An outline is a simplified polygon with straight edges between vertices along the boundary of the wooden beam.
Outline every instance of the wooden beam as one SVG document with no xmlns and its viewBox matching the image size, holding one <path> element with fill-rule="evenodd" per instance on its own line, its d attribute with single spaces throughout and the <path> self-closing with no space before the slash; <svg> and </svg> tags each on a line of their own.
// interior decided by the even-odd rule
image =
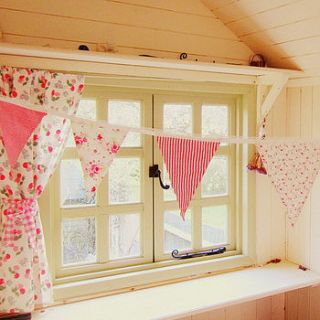
<svg viewBox="0 0 320 320">
<path fill-rule="evenodd" d="M 50 48 L 36 47 L 21 45 L 4 43 L 0 43 L 0 54 L 4 56 L 14 56 L 52 60 L 64 61 L 70 63 L 71 61 L 81 63 L 90 63 L 100 65 L 105 65 L 123 67 L 133 67 L 137 70 L 144 69 L 145 74 L 146 68 L 171 70 L 174 73 L 178 71 L 199 72 L 209 74 L 213 73 L 223 75 L 232 75 L 236 84 L 239 78 L 248 77 L 255 80 L 258 76 L 286 74 L 292 77 L 296 77 L 302 73 L 296 70 L 268 68 L 262 68 L 249 66 L 226 64 L 206 63 L 190 61 L 186 61 L 163 59 L 150 58 L 134 56 L 126 56 L 114 54 L 97 52 L 87 52 L 76 50 L 59 50 Z"/>
<path fill-rule="evenodd" d="M 261 96 L 259 92 L 261 90 L 258 90 L 257 95 L 257 103 L 258 113 L 261 117 L 258 117 L 258 128 L 262 124 L 264 117 L 268 114 L 274 103 L 277 98 L 288 81 L 288 75 L 282 74 L 283 75 L 278 75 L 275 79 L 272 85 L 263 102 L 260 100 L 262 100 Z"/>
</svg>

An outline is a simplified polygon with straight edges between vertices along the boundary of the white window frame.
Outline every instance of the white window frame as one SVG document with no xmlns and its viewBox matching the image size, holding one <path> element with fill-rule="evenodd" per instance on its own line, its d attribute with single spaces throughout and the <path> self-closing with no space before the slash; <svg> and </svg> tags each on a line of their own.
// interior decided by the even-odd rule
<svg viewBox="0 0 320 320">
<path fill-rule="evenodd" d="M 191 259 L 193 261 L 176 261 L 170 260 L 129 266 L 116 269 L 102 268 L 98 266 L 87 269 L 83 267 L 83 273 L 74 275 L 66 270 L 60 272 L 53 271 L 55 296 L 57 300 L 71 298 L 75 295 L 95 295 L 106 291 L 107 287 L 111 291 L 126 288 L 136 287 L 143 284 L 176 279 L 192 275 L 247 266 L 254 264 L 255 249 L 254 234 L 255 225 L 254 218 L 254 201 L 252 201 L 254 193 L 254 179 L 246 174 L 242 177 L 238 177 L 239 183 L 247 188 L 238 203 L 245 212 L 238 222 L 238 235 L 237 244 L 241 247 L 241 251 L 232 253 L 239 253 L 230 257 L 228 253 L 221 258 L 215 259 L 206 257 Z M 245 121 L 239 124 L 236 134 L 243 135 L 253 135 L 255 130 L 255 92 L 254 87 L 229 85 L 225 87 L 220 85 L 202 85 L 195 82 L 192 86 L 194 93 L 206 96 L 223 94 L 233 96 L 236 106 L 237 117 L 244 115 Z M 54 202 L 54 189 L 49 185 L 47 193 L 43 197 L 41 202 L 46 212 L 50 212 L 49 219 L 47 215 L 44 222 L 48 250 L 51 270 L 56 267 L 54 263 L 54 247 L 50 241 L 54 231 L 52 226 L 48 221 L 54 222 L 56 213 L 51 207 Z M 132 90 L 132 81 L 125 80 L 117 82 L 117 87 L 126 88 L 125 91 L 130 94 L 140 92 L 147 92 L 151 84 Z M 247 152 L 250 146 L 236 146 L 237 151 L 244 149 L 236 166 L 243 166 L 247 163 L 248 157 Z M 167 92 L 168 83 L 155 82 L 155 89 L 150 92 L 161 94 L 173 94 L 172 90 Z M 190 84 L 185 86 L 181 83 L 170 83 L 170 88 L 176 86 L 177 90 L 174 94 L 183 94 Z M 112 81 L 104 80 L 105 90 L 109 90 Z M 123 89 L 113 87 L 112 90 L 124 93 Z M 248 193 L 252 194 L 251 201 L 248 201 Z M 151 158 L 145 169 L 152 164 Z M 75 285 L 77 288 L 76 292 L 72 289 Z M 94 284 L 89 279 L 95 279 Z M 85 286 L 82 281 L 86 281 Z M 101 79 L 98 84 L 101 85 Z"/>
<path fill-rule="evenodd" d="M 197 251 L 210 249 L 210 247 L 203 248 L 202 244 L 201 225 L 201 208 L 221 204 L 226 204 L 229 206 L 228 227 L 229 240 L 228 245 L 222 245 L 217 247 L 226 246 L 227 252 L 216 257 L 220 258 L 223 256 L 235 255 L 241 253 L 241 244 L 236 242 L 241 238 L 241 234 L 237 234 L 236 226 L 237 222 L 241 216 L 241 210 L 236 210 L 236 193 L 241 197 L 241 193 L 236 178 L 236 162 L 239 157 L 236 153 L 236 146 L 230 145 L 220 145 L 215 156 L 227 156 L 229 160 L 228 171 L 228 194 L 224 196 L 219 196 L 204 198 L 201 197 L 201 184 L 200 184 L 188 208 L 192 210 L 192 217 L 191 221 L 192 227 L 192 248 L 185 251 Z M 242 118 L 236 119 L 236 98 L 217 94 L 179 94 L 166 95 L 160 94 L 154 96 L 155 127 L 162 130 L 163 120 L 163 105 L 167 103 L 182 104 L 188 104 L 192 105 L 192 132 L 195 134 L 201 134 L 201 119 L 202 105 L 224 105 L 228 107 L 228 113 L 229 135 L 235 135 L 238 124 Z M 155 223 L 158 227 L 155 230 L 155 255 L 156 261 L 161 261 L 170 259 L 170 253 L 165 254 L 163 246 L 164 228 L 164 210 L 178 210 L 177 201 L 164 201 L 163 195 L 163 191 L 157 182 L 155 184 Z M 163 158 L 158 148 L 155 148 L 155 163 L 159 164 L 163 173 Z"/>
</svg>

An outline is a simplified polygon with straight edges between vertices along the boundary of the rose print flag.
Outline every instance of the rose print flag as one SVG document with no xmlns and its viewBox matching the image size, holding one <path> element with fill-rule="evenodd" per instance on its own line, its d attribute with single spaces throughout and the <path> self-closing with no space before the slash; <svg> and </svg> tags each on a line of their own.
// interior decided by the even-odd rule
<svg viewBox="0 0 320 320">
<path fill-rule="evenodd" d="M 88 192 L 95 192 L 97 187 L 105 175 L 115 156 L 119 150 L 121 144 L 129 131 L 125 129 L 117 129 L 111 128 L 107 125 L 96 125 L 72 123 L 72 126 L 75 142 L 83 169 L 86 187 Z"/>
<path fill-rule="evenodd" d="M 266 167 L 268 175 L 281 198 L 282 202 L 288 210 L 288 217 L 292 225 L 300 214 L 304 204 L 310 192 L 310 190 L 317 176 L 320 169 L 320 143 L 303 143 L 303 142 L 291 144 L 269 142 L 263 141 L 257 147 L 262 159 Z"/>
<path fill-rule="evenodd" d="M 17 160 L 22 150 L 26 144 L 32 133 L 36 128 L 47 113 L 30 110 L 12 103 L 0 101 L 0 128 L 3 141 L 7 154 L 11 167 L 13 167 Z"/>
<path fill-rule="evenodd" d="M 178 138 L 157 136 L 157 141 L 161 152 L 164 158 L 164 162 L 168 171 L 172 186 L 177 198 L 182 217 L 185 218 L 185 214 L 192 198 L 205 172 L 219 145 L 219 142 L 211 142 Z"/>
</svg>

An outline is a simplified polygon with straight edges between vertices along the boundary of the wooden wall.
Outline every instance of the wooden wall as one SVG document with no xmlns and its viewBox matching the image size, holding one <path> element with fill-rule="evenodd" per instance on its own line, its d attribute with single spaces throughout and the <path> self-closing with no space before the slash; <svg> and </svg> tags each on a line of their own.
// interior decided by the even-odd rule
<svg viewBox="0 0 320 320">
<path fill-rule="evenodd" d="M 72 0 L 0 0 L 0 29 L 2 33 L 2 41 L 7 42 L 58 48 L 66 48 L 77 49 L 80 44 L 86 44 L 90 49 L 95 51 L 114 50 L 119 53 L 136 55 L 145 54 L 161 57 L 179 59 L 180 53 L 187 52 L 190 59 L 210 62 L 214 61 L 241 64 L 248 64 L 252 51 L 236 36 L 199 0 L 87 0 L 76 1 Z"/>
<path fill-rule="evenodd" d="M 179 320 L 320 320 L 320 286 L 315 287 L 311 287 L 303 288 L 248 302 L 224 308 L 202 313 L 197 313 L 186 317 L 176 319 Z"/>
<path fill-rule="evenodd" d="M 279 200 L 279 197 L 275 191 L 268 177 L 257 174 L 257 186 L 256 190 L 257 204 L 257 249 L 258 263 L 264 263 L 269 260 L 277 257 L 301 264 L 319 273 L 320 270 L 320 177 L 317 178 L 301 215 L 298 219 L 295 226 L 291 227 L 286 220 L 285 211 Z M 320 138 L 320 86 L 305 86 L 307 87 L 288 88 L 284 90 L 276 102 L 268 119 L 267 131 L 267 135 L 272 136 L 311 137 Z"/>
<path fill-rule="evenodd" d="M 270 0 L 266 1 L 246 0 L 202 0 L 226 26 L 236 33 L 253 51 L 263 54 L 268 59 L 269 66 L 286 67 L 297 67 L 302 69 L 311 75 L 320 75 L 320 70 L 319 52 L 320 50 L 320 21 L 314 13 L 319 12 L 320 4 L 319 0 Z"/>
</svg>

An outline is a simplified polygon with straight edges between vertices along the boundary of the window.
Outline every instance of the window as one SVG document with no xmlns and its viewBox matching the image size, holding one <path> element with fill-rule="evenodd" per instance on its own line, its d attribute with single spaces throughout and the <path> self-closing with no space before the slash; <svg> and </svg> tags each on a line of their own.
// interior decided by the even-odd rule
<svg viewBox="0 0 320 320">
<path fill-rule="evenodd" d="M 84 279 L 94 277 L 95 272 L 114 274 L 136 270 L 182 263 L 171 258 L 171 251 L 177 248 L 180 252 L 204 250 L 226 245 L 227 251 L 223 257 L 242 253 L 241 241 L 242 231 L 239 225 L 242 213 L 241 169 L 236 163 L 246 151 L 235 145 L 221 144 L 192 200 L 184 222 L 180 216 L 175 195 L 171 189 L 163 190 L 156 179 L 149 178 L 149 165 L 158 164 L 162 172 L 164 182 L 171 184 L 156 142 L 153 137 L 130 132 L 127 136 L 99 188 L 96 196 L 86 197 L 81 165 L 71 136 L 54 179 L 55 197 L 54 196 L 55 234 L 54 251 L 55 279 L 62 279 L 81 274 Z M 200 134 L 204 137 L 211 135 L 236 135 L 242 126 L 244 116 L 238 95 L 195 93 L 182 93 L 145 90 L 119 89 L 107 87 L 87 86 L 78 110 L 78 116 L 89 119 L 108 120 L 110 123 L 134 127 L 154 127 L 176 134 Z M 213 256 L 197 259 L 217 259 Z"/>
<path fill-rule="evenodd" d="M 236 191 L 235 166 L 236 156 L 235 145 L 221 144 L 210 164 L 200 186 L 197 190 L 189 207 L 185 221 L 180 217 L 175 195 L 172 189 L 162 190 L 156 180 L 154 185 L 155 191 L 155 254 L 156 260 L 165 260 L 170 259 L 172 250 L 177 249 L 181 252 L 190 250 L 197 251 L 220 246 L 227 246 L 228 254 L 235 253 L 236 247 L 236 218 L 239 214 L 235 211 Z M 155 126 L 169 132 L 176 134 L 200 134 L 204 137 L 211 135 L 235 135 L 236 123 L 236 107 L 234 99 L 195 96 L 197 97 L 170 95 L 156 95 L 154 99 L 155 105 Z M 155 162 L 160 164 L 164 172 L 165 182 L 170 185 L 170 181 L 164 165 L 162 157 L 157 147 L 154 151 L 155 155 Z"/>
</svg>

